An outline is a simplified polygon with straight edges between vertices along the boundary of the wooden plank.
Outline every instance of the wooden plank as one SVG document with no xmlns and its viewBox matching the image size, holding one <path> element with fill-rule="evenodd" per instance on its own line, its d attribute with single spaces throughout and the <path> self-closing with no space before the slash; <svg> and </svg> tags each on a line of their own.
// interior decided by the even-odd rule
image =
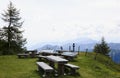
<svg viewBox="0 0 120 78">
<path fill-rule="evenodd" d="M 47 59 L 51 61 L 58 62 L 62 62 L 67 63 L 68 61 L 68 60 L 61 58 L 57 56 L 46 56 Z"/>
<path fill-rule="evenodd" d="M 39 66 L 44 70 L 52 70 L 50 71 L 54 70 L 54 69 L 45 63 L 43 62 L 37 62 L 38 67 Z"/>
<path fill-rule="evenodd" d="M 70 69 L 70 70 L 68 74 L 74 75 L 77 74 L 76 70 L 79 69 L 79 66 L 78 66 L 71 64 L 66 64 L 64 65 Z"/>
<path fill-rule="evenodd" d="M 50 73 L 51 75 L 54 69 L 45 63 L 43 62 L 35 62 L 37 63 L 39 72 L 42 70 L 40 69 L 44 70 L 44 72 L 43 77 L 46 78 L 51 78 L 51 77 Z"/>
<path fill-rule="evenodd" d="M 71 64 L 65 64 L 65 66 L 67 66 L 71 68 L 78 69 L 79 69 L 79 66 L 78 66 Z"/>
<path fill-rule="evenodd" d="M 46 58 L 46 56 L 39 55 L 38 58 Z"/>
<path fill-rule="evenodd" d="M 77 56 L 77 53 L 73 52 L 65 52 L 60 55 L 66 56 L 73 57 Z"/>
</svg>

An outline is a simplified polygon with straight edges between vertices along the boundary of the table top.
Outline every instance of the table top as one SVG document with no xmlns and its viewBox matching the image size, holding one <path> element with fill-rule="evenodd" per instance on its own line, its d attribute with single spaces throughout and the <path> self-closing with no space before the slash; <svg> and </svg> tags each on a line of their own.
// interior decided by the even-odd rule
<svg viewBox="0 0 120 78">
<path fill-rule="evenodd" d="M 40 53 L 51 54 L 58 54 L 58 52 L 56 52 L 53 50 L 41 50 Z"/>
<path fill-rule="evenodd" d="M 65 52 L 60 55 L 67 56 L 74 57 L 78 54 L 75 52 Z"/>
<path fill-rule="evenodd" d="M 61 63 L 67 63 L 69 61 L 67 60 L 57 56 L 51 56 L 53 55 L 49 56 L 46 56 L 47 59 L 54 62 Z"/>
<path fill-rule="evenodd" d="M 52 53 L 55 51 L 53 50 L 41 50 L 40 52 Z"/>
</svg>

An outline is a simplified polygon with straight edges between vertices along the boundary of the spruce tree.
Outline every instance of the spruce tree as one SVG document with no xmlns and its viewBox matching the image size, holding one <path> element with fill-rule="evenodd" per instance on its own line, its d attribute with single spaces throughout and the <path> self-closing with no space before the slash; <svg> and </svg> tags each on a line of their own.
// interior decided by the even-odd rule
<svg viewBox="0 0 120 78">
<path fill-rule="evenodd" d="M 20 10 L 18 10 L 13 6 L 12 2 L 10 2 L 6 11 L 3 11 L 5 12 L 1 15 L 4 16 L 2 18 L 3 20 L 6 24 L 7 25 L 3 27 L 3 32 L 4 40 L 7 42 L 5 46 L 6 48 L 6 52 L 5 50 L 4 54 L 14 54 L 18 52 L 22 52 L 24 49 L 24 44 L 26 43 L 26 39 L 22 37 L 24 36 L 22 35 L 23 31 L 21 30 L 20 30 L 23 23 L 24 22 L 19 20 L 21 20 L 21 16 L 20 18 L 19 13 L 20 15 L 19 11 Z"/>
<path fill-rule="evenodd" d="M 101 41 L 100 47 L 101 49 L 100 48 L 101 53 L 105 55 L 109 53 L 110 52 L 110 48 L 106 42 L 105 43 L 104 36 Z"/>
<path fill-rule="evenodd" d="M 101 40 L 101 43 L 100 44 L 96 44 L 94 47 L 94 52 L 103 54 L 104 55 L 108 54 L 110 52 L 110 48 L 106 42 L 105 43 L 104 36 Z"/>
</svg>

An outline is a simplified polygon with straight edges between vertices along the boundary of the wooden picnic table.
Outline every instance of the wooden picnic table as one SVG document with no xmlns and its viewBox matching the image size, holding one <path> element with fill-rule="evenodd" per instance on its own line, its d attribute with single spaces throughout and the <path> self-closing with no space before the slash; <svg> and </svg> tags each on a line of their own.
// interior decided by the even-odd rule
<svg viewBox="0 0 120 78">
<path fill-rule="evenodd" d="M 71 60 L 78 55 L 77 54 L 76 52 L 75 52 L 65 52 L 60 55 L 64 56 L 67 60 Z"/>
<path fill-rule="evenodd" d="M 50 67 L 51 65 L 54 69 L 54 63 L 57 63 L 58 65 L 57 69 L 58 71 L 58 75 L 64 75 L 64 63 L 65 65 L 68 61 L 68 60 L 61 58 L 57 56 L 46 56 L 46 57 L 49 61 Z"/>
<path fill-rule="evenodd" d="M 33 58 L 36 57 L 38 55 L 37 52 L 37 50 L 30 50 L 26 51 L 31 55 L 29 56 Z"/>
<path fill-rule="evenodd" d="M 59 53 L 54 51 L 55 50 L 41 50 L 41 54 L 44 56 L 53 55 L 57 55 L 55 56 L 59 55 Z"/>
<path fill-rule="evenodd" d="M 61 54 L 65 52 L 69 52 L 66 50 L 56 50 L 57 52 Z"/>
<path fill-rule="evenodd" d="M 18 58 L 19 58 L 23 57 L 26 58 L 30 55 L 28 54 L 17 54 Z"/>
</svg>

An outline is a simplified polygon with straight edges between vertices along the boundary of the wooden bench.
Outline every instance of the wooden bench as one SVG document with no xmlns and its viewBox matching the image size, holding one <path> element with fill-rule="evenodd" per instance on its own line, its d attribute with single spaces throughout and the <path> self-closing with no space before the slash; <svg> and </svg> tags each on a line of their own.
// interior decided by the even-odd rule
<svg viewBox="0 0 120 78">
<path fill-rule="evenodd" d="M 22 58 L 20 57 L 26 58 L 30 55 L 28 54 L 17 54 L 18 58 Z"/>
<path fill-rule="evenodd" d="M 38 70 L 39 72 L 43 70 L 44 72 L 43 77 L 46 77 L 51 78 L 50 75 L 54 70 L 52 67 L 47 64 L 43 62 L 36 62 L 38 66 Z"/>
<path fill-rule="evenodd" d="M 79 69 L 79 66 L 78 66 L 71 64 L 65 64 L 65 68 L 69 68 L 69 74 L 73 74 L 72 75 L 76 74 L 76 70 Z"/>
</svg>

